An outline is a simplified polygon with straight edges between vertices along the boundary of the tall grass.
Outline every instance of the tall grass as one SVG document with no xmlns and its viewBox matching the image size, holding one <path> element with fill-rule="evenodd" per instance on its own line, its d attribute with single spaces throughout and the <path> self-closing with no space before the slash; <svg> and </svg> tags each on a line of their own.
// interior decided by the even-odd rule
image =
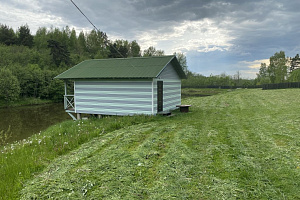
<svg viewBox="0 0 300 200">
<path fill-rule="evenodd" d="M 12 136 L 11 128 L 10 125 L 6 131 L 2 130 L 0 132 L 0 146 L 5 145 Z"/>
</svg>

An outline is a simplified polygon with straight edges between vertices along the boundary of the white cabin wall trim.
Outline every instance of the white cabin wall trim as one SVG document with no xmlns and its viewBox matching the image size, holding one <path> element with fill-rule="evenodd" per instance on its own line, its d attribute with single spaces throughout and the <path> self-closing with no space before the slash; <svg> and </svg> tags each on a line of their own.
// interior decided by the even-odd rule
<svg viewBox="0 0 300 200">
<path fill-rule="evenodd" d="M 152 116 L 154 113 L 154 79 L 152 79 Z"/>
<path fill-rule="evenodd" d="M 74 97 L 74 108 L 76 114 L 77 112 L 76 99 L 76 91 L 75 93 L 76 89 L 75 91 L 76 86 L 75 88 L 76 82 L 74 79 L 74 87 L 73 85 L 74 89 L 74 95 L 73 93 Z"/>
</svg>

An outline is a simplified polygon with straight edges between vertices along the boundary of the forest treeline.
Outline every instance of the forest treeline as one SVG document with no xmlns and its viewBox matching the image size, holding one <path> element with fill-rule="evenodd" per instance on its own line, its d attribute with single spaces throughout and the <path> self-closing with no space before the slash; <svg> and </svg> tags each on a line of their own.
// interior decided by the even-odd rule
<svg viewBox="0 0 300 200">
<path fill-rule="evenodd" d="M 56 101 L 62 101 L 64 92 L 64 83 L 60 80 L 54 80 L 53 78 L 60 73 L 86 59 L 119 58 L 124 57 L 157 56 L 164 55 L 164 50 L 155 50 L 155 47 L 150 47 L 142 51 L 138 43 L 135 41 L 120 40 L 110 41 L 104 32 L 94 30 L 87 32 L 83 32 L 77 33 L 75 29 L 70 29 L 68 26 L 62 29 L 51 27 L 52 28 L 40 27 L 33 36 L 28 25 L 21 26 L 15 31 L 7 25 L 0 25 L 0 101 L 7 103 L 11 102 L 20 98 L 35 97 L 33 98 L 50 99 Z M 185 55 L 178 53 L 177 57 L 185 68 L 187 70 Z"/>
<path fill-rule="evenodd" d="M 237 71 L 236 74 L 232 75 L 228 75 L 225 73 L 219 74 L 221 75 L 216 75 L 204 76 L 200 74 L 193 73 L 189 71 L 187 73 L 188 79 L 186 79 L 182 80 L 182 87 L 185 88 L 253 88 L 257 87 L 255 79 L 248 79 L 242 78 L 242 75 L 240 71 Z"/>
<path fill-rule="evenodd" d="M 135 41 L 120 40 L 110 41 L 105 32 L 93 30 L 86 32 L 77 33 L 75 29 L 71 29 L 67 26 L 61 29 L 52 27 L 51 28 L 41 27 L 33 35 L 28 25 L 22 25 L 15 31 L 7 25 L 0 24 L 0 104 L 8 104 L 18 99 L 27 98 L 32 98 L 49 99 L 55 101 L 62 101 L 64 93 L 64 85 L 62 81 L 53 79 L 55 76 L 86 59 L 94 59 L 149 56 L 159 56 L 164 55 L 164 50 L 157 50 L 152 46 L 142 51 L 139 44 Z M 290 81 L 291 82 L 300 81 L 300 70 L 297 66 L 300 62 L 299 54 L 294 57 L 289 64 L 283 50 L 270 58 L 270 66 L 262 62 L 257 78 L 250 80 L 244 79 L 238 70 L 235 75 L 231 76 L 224 73 L 220 75 L 212 75 L 208 77 L 199 74 L 193 73 L 188 70 L 186 58 L 182 53 L 174 53 L 189 78 L 182 81 L 182 87 L 219 87 L 223 86 L 242 87 L 255 87 L 262 84 L 284 82 Z"/>
<path fill-rule="evenodd" d="M 294 58 L 286 57 L 284 50 L 276 53 L 269 58 L 270 64 L 262 63 L 261 64 L 259 71 L 256 75 L 256 78 L 250 80 L 242 78 L 242 75 L 240 71 L 238 71 L 233 75 L 227 75 L 223 73 L 219 75 L 212 75 L 207 77 L 199 74 L 192 73 L 188 71 L 188 79 L 182 81 L 182 87 L 190 87 L 203 88 L 208 87 L 215 88 L 213 87 L 228 88 L 239 88 L 237 87 L 246 88 L 252 88 L 261 87 L 266 84 L 300 82 L 300 58 L 298 53 Z"/>
</svg>

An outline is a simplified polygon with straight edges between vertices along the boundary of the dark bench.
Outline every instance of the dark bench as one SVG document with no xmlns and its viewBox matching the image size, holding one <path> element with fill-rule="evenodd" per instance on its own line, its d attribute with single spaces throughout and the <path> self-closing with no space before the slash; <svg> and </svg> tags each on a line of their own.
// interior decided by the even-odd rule
<svg viewBox="0 0 300 200">
<path fill-rule="evenodd" d="M 191 107 L 191 105 L 177 105 L 175 106 L 180 108 L 180 112 L 189 112 L 189 107 Z"/>
</svg>

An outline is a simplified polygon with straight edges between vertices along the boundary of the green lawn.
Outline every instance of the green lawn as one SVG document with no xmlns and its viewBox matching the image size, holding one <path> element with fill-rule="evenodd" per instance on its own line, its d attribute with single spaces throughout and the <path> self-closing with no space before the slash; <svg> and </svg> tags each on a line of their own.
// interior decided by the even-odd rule
<svg viewBox="0 0 300 200">
<path fill-rule="evenodd" d="M 90 120 L 73 123 L 72 133 L 66 132 L 67 128 L 63 123 L 60 128 L 49 129 L 39 137 L 50 138 L 61 133 L 63 140 L 61 144 L 65 148 L 72 144 L 72 136 L 83 134 L 96 133 L 91 139 L 74 149 L 63 151 L 60 156 L 55 156 L 42 166 L 43 171 L 36 173 L 29 179 L 22 181 L 21 199 L 44 199 L 48 198 L 61 199 L 299 199 L 300 177 L 300 89 L 270 90 L 250 89 L 232 91 L 209 97 L 192 97 L 183 99 L 183 103 L 192 105 L 189 113 L 183 113 L 175 112 L 175 116 L 169 117 L 156 117 L 133 122 L 120 124 L 117 130 L 106 131 L 105 124 L 100 124 L 101 120 Z M 8 150 L 2 155 L 15 151 Z M 43 140 L 40 145 L 46 145 Z M 113 125 L 118 127 L 118 122 Z"/>
</svg>

